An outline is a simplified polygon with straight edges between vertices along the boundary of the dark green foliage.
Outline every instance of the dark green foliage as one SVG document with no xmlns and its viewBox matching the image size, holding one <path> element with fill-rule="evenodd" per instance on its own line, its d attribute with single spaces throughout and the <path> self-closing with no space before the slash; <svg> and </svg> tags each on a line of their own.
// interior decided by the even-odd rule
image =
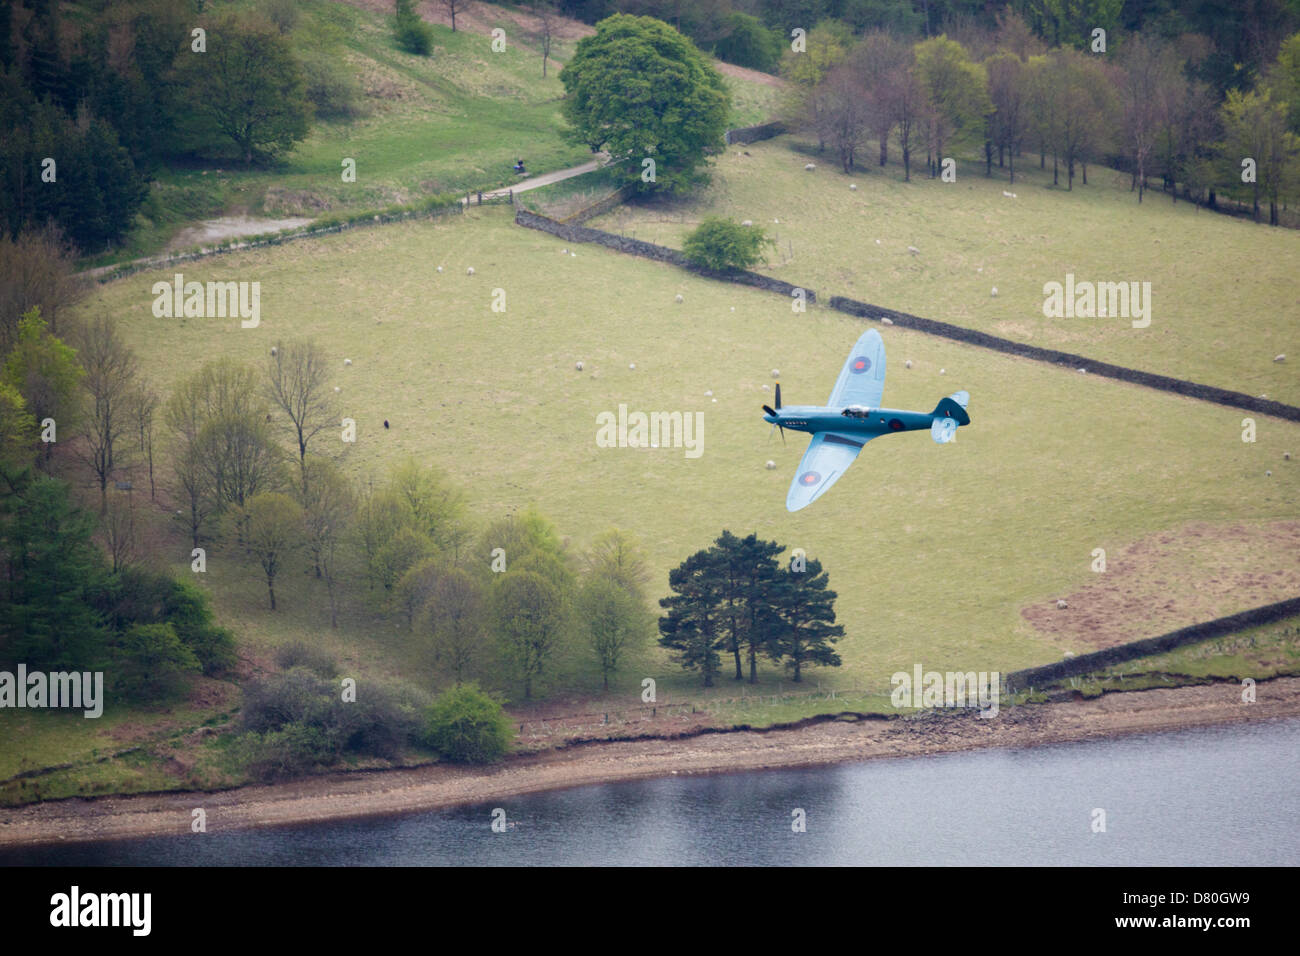
<svg viewBox="0 0 1300 956">
<path fill-rule="evenodd" d="M 214 157 L 229 154 L 233 145 L 235 156 L 247 165 L 272 159 L 290 150 L 308 132 L 311 115 L 302 70 L 287 41 L 271 23 L 257 18 L 226 15 L 208 28 L 207 52 L 178 58 L 176 76 L 183 105 L 179 127 L 184 141 L 198 155 Z"/>
<path fill-rule="evenodd" d="M 193 652 L 181 642 L 172 625 L 165 623 L 132 625 L 125 633 L 118 644 L 112 669 L 112 682 L 116 691 L 126 697 L 137 700 L 154 701 L 171 696 L 183 688 L 187 677 L 201 671 L 201 665 Z"/>
<path fill-rule="evenodd" d="M 725 636 L 725 628 L 722 620 L 723 584 L 718 554 L 702 549 L 669 573 L 669 586 L 675 593 L 659 600 L 668 613 L 659 620 L 660 644 L 674 652 L 674 659 L 687 669 L 700 671 L 705 688 L 713 686 L 720 662 L 718 651 Z"/>
<path fill-rule="evenodd" d="M 708 217 L 687 237 L 683 245 L 683 252 L 692 263 L 700 267 L 720 271 L 746 269 L 763 261 L 763 247 L 774 244 L 760 227 L 743 226 L 718 217 Z"/>
<path fill-rule="evenodd" d="M 719 59 L 745 67 L 766 72 L 775 72 L 785 48 L 783 34 L 766 26 L 756 17 L 741 12 L 732 12 L 725 17 L 722 28 L 724 33 L 713 45 L 713 52 Z"/>
<path fill-rule="evenodd" d="M 0 623 L 0 660 L 26 663 L 31 668 L 92 670 L 101 667 L 107 658 L 110 632 L 96 606 L 108 581 L 104 557 L 91 540 L 95 525 L 95 516 L 74 505 L 66 483 L 46 476 L 35 476 L 29 471 L 8 474 L 0 490 Z"/>
<path fill-rule="evenodd" d="M 840 660 L 831 647 L 845 631 L 834 623 L 834 592 L 827 588 L 828 579 L 818 562 L 809 560 L 803 571 L 782 569 L 777 559 L 782 547 L 752 534 L 742 539 L 725 530 L 709 549 L 698 551 L 670 573 L 669 584 L 674 593 L 659 602 L 668 612 L 659 620 L 660 644 L 674 651 L 676 660 L 686 668 L 702 672 L 705 686 L 711 686 L 719 667 L 719 651 L 725 649 L 733 655 L 736 681 L 743 679 L 742 651 L 748 659 L 749 682 L 757 683 L 757 659 L 761 653 L 786 664 L 796 680 L 800 680 L 803 667 L 814 665 L 839 666 Z"/>
<path fill-rule="evenodd" d="M 396 0 L 393 23 L 394 37 L 399 48 L 414 55 L 427 56 L 431 53 L 433 44 L 433 29 L 421 20 L 416 10 L 416 0 Z"/>
<path fill-rule="evenodd" d="M 499 700 L 483 692 L 473 683 L 457 685 L 441 694 L 429 708 L 426 717 L 425 742 L 448 761 L 479 764 L 497 761 L 508 752 L 512 736 L 510 723 Z"/>
<path fill-rule="evenodd" d="M 659 189 L 675 191 L 703 181 L 706 158 L 723 148 L 723 135 L 730 106 L 730 94 L 723 81 L 700 51 L 687 39 L 662 22 L 646 17 L 616 15 L 598 23 L 596 35 L 583 38 L 560 76 L 567 93 L 561 108 L 571 127 L 569 138 L 595 149 L 607 148 L 623 181 L 643 192 Z M 645 158 L 655 161 L 655 181 L 642 180 Z"/>
<path fill-rule="evenodd" d="M 207 595 L 194 584 L 140 568 L 129 567 L 113 576 L 98 605 L 111 629 L 121 632 L 136 624 L 169 624 L 180 642 L 194 654 L 204 674 L 215 675 L 228 671 L 236 664 L 235 642 L 231 631 L 216 625 Z"/>
<path fill-rule="evenodd" d="M 844 627 L 835 623 L 834 601 L 837 595 L 828 588 L 828 577 L 817 560 L 808 559 L 804 571 L 781 570 L 774 576 L 769 591 L 772 608 L 776 617 L 773 638 L 768 645 L 768 653 L 775 660 L 784 661 L 795 682 L 800 681 L 803 667 L 812 665 L 839 666 L 842 661 L 832 647 L 844 633 Z"/>
</svg>

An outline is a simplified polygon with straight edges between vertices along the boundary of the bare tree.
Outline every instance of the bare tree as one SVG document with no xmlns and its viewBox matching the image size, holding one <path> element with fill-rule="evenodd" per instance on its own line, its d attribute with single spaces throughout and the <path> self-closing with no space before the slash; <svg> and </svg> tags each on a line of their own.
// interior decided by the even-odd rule
<svg viewBox="0 0 1300 956">
<path fill-rule="evenodd" d="M 299 457 L 300 470 L 305 478 L 304 466 L 309 442 L 318 432 L 338 422 L 325 356 L 313 341 L 277 343 L 269 360 L 266 394 L 271 403 L 287 415 L 294 430 Z"/>
<path fill-rule="evenodd" d="M 116 573 L 129 566 L 134 561 L 136 545 L 133 501 L 130 492 L 113 494 L 106 507 L 100 523 L 106 548 L 111 560 L 112 571 Z"/>
<path fill-rule="evenodd" d="M 145 460 L 150 484 L 150 497 L 153 501 L 156 496 L 154 458 L 154 421 L 159 402 L 157 394 L 145 384 L 139 383 L 129 398 L 129 415 L 135 435 L 137 453 Z"/>
<path fill-rule="evenodd" d="M 453 676 L 457 684 L 472 675 L 482 661 L 485 647 L 484 635 L 489 607 L 482 583 L 462 568 L 446 568 L 435 580 L 432 592 L 417 620 L 417 630 L 430 635 L 433 655 L 436 662 Z"/>
<path fill-rule="evenodd" d="M 856 151 L 863 145 L 868 129 L 868 112 L 865 93 L 856 74 L 848 64 L 840 64 L 829 71 L 813 95 L 821 101 L 817 114 L 817 129 L 819 137 L 837 150 L 842 170 L 849 174 L 854 167 Z"/>
<path fill-rule="evenodd" d="M 1159 133 L 1163 88 L 1169 83 L 1171 70 L 1176 72 L 1178 67 L 1165 47 L 1138 34 L 1125 43 L 1118 86 L 1125 143 L 1130 160 L 1133 164 L 1131 190 L 1136 189 L 1140 204 L 1146 187 L 1146 181 Z"/>
<path fill-rule="evenodd" d="M 868 33 L 850 55 L 849 64 L 857 77 L 865 98 L 866 126 L 879 143 L 879 166 L 887 165 L 889 137 L 898 121 L 892 95 L 893 87 L 891 76 L 905 65 L 909 58 L 909 49 L 900 41 L 885 31 L 873 31 Z"/>
<path fill-rule="evenodd" d="M 74 277 L 75 251 L 52 223 L 39 230 L 26 230 L 13 239 L 6 234 L 0 234 L 0 356 L 7 355 L 16 340 L 18 323 L 21 317 L 33 307 L 39 306 L 51 334 L 58 335 L 60 314 L 81 296 L 85 286 Z"/>
<path fill-rule="evenodd" d="M 556 12 L 553 0 L 533 0 L 530 6 L 531 11 L 537 22 L 536 28 L 534 32 L 542 54 L 542 78 L 547 77 L 547 63 L 550 55 L 556 18 Z"/>
<path fill-rule="evenodd" d="M 441 0 L 442 5 L 447 9 L 451 19 L 451 27 L 454 33 L 456 30 L 456 15 L 458 10 L 463 10 L 466 4 L 466 0 Z"/>
<path fill-rule="evenodd" d="M 324 581 L 329 597 L 332 628 L 337 626 L 337 604 L 336 597 L 338 550 L 356 510 L 356 496 L 351 484 L 331 461 L 312 456 L 305 460 L 304 473 L 307 477 L 300 490 L 300 501 L 303 507 L 306 533 L 305 543 L 313 562 L 316 576 Z"/>
<path fill-rule="evenodd" d="M 134 432 L 131 407 L 136 388 L 137 363 L 134 355 L 118 335 L 113 320 L 102 317 L 89 321 L 78 335 L 78 357 L 85 371 L 82 385 L 88 397 L 84 435 L 86 440 L 84 453 L 97 479 L 101 493 L 101 514 L 107 510 L 107 485 L 117 469 L 124 463 L 124 438 Z"/>
</svg>

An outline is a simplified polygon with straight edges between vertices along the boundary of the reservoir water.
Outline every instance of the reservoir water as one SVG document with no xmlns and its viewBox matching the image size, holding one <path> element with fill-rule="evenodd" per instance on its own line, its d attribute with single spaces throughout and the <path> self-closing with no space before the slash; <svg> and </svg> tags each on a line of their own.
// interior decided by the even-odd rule
<svg viewBox="0 0 1300 956">
<path fill-rule="evenodd" d="M 312 825 L 28 849 L 0 849 L 0 865 L 563 865 L 1294 865 L 1300 862 L 1300 720 L 1291 719 L 1039 747 L 881 760 L 819 768 L 691 776 L 582 787 L 442 811 Z M 505 810 L 505 832 L 491 829 L 495 807 Z M 793 832 L 796 809 L 806 815 L 806 832 Z M 1104 811 L 1105 832 L 1093 832 L 1098 810 Z"/>
</svg>

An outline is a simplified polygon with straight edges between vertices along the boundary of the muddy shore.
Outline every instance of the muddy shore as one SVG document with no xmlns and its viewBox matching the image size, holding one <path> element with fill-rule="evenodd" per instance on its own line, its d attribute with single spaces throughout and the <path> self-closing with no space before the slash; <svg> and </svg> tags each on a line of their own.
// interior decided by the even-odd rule
<svg viewBox="0 0 1300 956">
<path fill-rule="evenodd" d="M 0 846 L 190 834 L 191 810 L 205 808 L 208 832 L 440 809 L 462 804 L 496 801 L 539 791 L 660 776 L 808 766 L 999 747 L 1023 747 L 1202 726 L 1300 716 L 1300 678 L 1288 677 L 1258 683 L 1256 703 L 1242 704 L 1240 684 L 1232 683 L 1108 694 L 1099 698 L 1006 708 L 995 719 L 981 719 L 973 712 L 931 712 L 901 718 L 827 721 L 781 730 L 708 733 L 682 738 L 580 744 L 539 754 L 513 757 L 490 769 L 435 766 L 401 770 L 333 774 L 271 785 L 254 785 L 216 793 L 182 793 L 61 800 L 0 811 Z"/>
</svg>

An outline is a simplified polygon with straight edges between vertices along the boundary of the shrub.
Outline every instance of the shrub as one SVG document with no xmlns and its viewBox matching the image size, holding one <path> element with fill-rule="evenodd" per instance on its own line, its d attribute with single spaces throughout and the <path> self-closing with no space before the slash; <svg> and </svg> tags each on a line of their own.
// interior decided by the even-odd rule
<svg viewBox="0 0 1300 956">
<path fill-rule="evenodd" d="M 417 4 L 415 0 L 397 0 L 395 17 L 393 22 L 394 34 L 398 46 L 407 52 L 425 57 L 431 53 L 433 42 L 433 29 L 421 20 L 415 10 Z"/>
<path fill-rule="evenodd" d="M 727 271 L 750 268 L 763 260 L 763 247 L 774 244 L 761 228 L 741 225 L 716 217 L 708 217 L 687 238 L 683 245 L 683 252 L 691 263 L 697 266 L 717 271 Z"/>
<path fill-rule="evenodd" d="M 254 778 L 266 780 L 298 775 L 322 765 L 333 763 L 337 755 L 327 736 L 320 728 L 301 723 L 290 723 L 280 730 L 263 733 L 251 733 L 243 735 L 234 746 L 234 756 Z"/>
<path fill-rule="evenodd" d="M 511 727 L 499 700 L 483 692 L 474 683 L 457 685 L 441 694 L 427 711 L 425 742 L 447 760 L 465 763 L 488 763 L 499 759 L 508 752 L 511 738 Z"/>
<path fill-rule="evenodd" d="M 366 112 L 360 86 L 355 76 L 346 65 L 326 56 L 309 56 L 302 59 L 302 66 L 308 99 L 312 102 L 317 116 L 326 119 L 351 119 Z"/>
<path fill-rule="evenodd" d="M 179 690 L 188 676 L 201 670 L 199 661 L 192 651 L 181 642 L 171 624 L 137 624 L 128 629 L 120 642 L 117 685 L 120 692 L 129 697 L 140 699 L 156 699 L 165 697 Z"/>
<path fill-rule="evenodd" d="M 278 649 L 273 657 L 278 667 L 286 671 L 296 667 L 301 667 L 322 678 L 331 678 L 336 676 L 338 672 L 337 663 L 332 655 L 321 649 L 300 641 L 295 641 Z"/>
</svg>

